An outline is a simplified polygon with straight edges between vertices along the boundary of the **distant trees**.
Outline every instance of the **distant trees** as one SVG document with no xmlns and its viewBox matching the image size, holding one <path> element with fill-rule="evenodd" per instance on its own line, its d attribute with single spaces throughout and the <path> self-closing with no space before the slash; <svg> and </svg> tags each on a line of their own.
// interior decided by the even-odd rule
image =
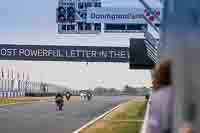
<svg viewBox="0 0 200 133">
<path fill-rule="evenodd" d="M 125 85 L 123 91 L 122 89 L 122 94 L 125 95 L 138 95 L 136 96 L 141 95 L 145 95 L 148 90 L 149 92 L 149 88 L 143 87 L 132 87 L 128 85 Z"/>
<path fill-rule="evenodd" d="M 100 86 L 95 88 L 93 92 L 95 94 L 93 95 L 102 96 L 113 96 L 124 95 L 135 96 L 139 96 L 143 95 L 144 96 L 148 91 L 149 93 L 149 88 L 143 87 L 132 87 L 128 85 L 125 85 L 123 89 L 121 90 L 114 88 L 110 88 L 100 87 Z"/>
<path fill-rule="evenodd" d="M 116 95 L 120 95 L 121 91 L 117 89 L 113 88 L 109 88 L 111 89 L 107 89 L 107 91 L 109 94 L 110 95 L 115 96 Z"/>
<path fill-rule="evenodd" d="M 106 91 L 106 89 L 102 87 L 96 87 L 94 90 L 94 94 L 97 95 L 103 95 Z"/>
<path fill-rule="evenodd" d="M 122 91 L 123 94 L 126 95 L 136 95 L 138 93 L 137 88 L 131 87 L 127 85 L 125 85 L 124 89 Z"/>
</svg>

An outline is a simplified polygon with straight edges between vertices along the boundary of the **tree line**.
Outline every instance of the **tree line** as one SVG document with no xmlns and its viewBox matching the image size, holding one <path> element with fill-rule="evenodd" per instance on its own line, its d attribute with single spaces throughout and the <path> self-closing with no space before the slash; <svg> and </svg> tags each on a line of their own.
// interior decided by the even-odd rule
<svg viewBox="0 0 200 133">
<path fill-rule="evenodd" d="M 125 95 L 136 96 L 140 96 L 144 95 L 149 92 L 149 88 L 143 87 L 132 87 L 128 85 L 126 85 L 121 89 L 113 88 L 97 87 L 95 88 L 93 92 L 95 94 L 93 95 L 104 96 L 112 96 Z"/>
</svg>

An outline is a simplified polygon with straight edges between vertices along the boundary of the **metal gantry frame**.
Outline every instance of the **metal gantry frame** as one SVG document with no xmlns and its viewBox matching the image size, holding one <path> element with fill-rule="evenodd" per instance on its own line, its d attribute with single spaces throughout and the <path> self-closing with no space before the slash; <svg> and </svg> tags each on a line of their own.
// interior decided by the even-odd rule
<svg viewBox="0 0 200 133">
<path fill-rule="evenodd" d="M 145 39 L 145 43 L 147 50 L 148 55 L 152 60 L 155 63 L 157 63 L 159 59 L 158 56 L 158 48 L 160 44 L 160 40 L 156 39 L 147 29 L 144 34 Z M 153 6 L 152 8 L 145 0 L 139 0 L 144 7 L 146 11 L 150 13 L 156 20 L 159 23 L 161 23 L 161 18 L 157 15 L 155 10 Z M 160 33 L 160 28 L 157 27 L 154 23 L 150 21 L 148 17 L 144 15 L 144 19 L 159 35 Z"/>
</svg>

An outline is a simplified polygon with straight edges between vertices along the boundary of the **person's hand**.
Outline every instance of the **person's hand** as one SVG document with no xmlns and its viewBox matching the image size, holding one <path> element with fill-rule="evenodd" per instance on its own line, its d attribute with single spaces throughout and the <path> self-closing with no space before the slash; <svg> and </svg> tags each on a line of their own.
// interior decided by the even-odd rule
<svg viewBox="0 0 200 133">
<path fill-rule="evenodd" d="M 179 131 L 179 133 L 193 133 L 192 130 L 192 125 L 189 123 L 184 123 L 183 126 L 182 125 Z"/>
<path fill-rule="evenodd" d="M 180 133 L 192 133 L 192 129 L 191 128 L 183 127 L 185 128 L 181 128 L 179 132 Z"/>
</svg>

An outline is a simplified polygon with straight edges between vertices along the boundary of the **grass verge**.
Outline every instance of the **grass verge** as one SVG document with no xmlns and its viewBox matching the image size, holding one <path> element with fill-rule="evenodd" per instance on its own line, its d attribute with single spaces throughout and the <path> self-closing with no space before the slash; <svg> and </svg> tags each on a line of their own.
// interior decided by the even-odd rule
<svg viewBox="0 0 200 133">
<path fill-rule="evenodd" d="M 25 103 L 41 101 L 50 101 L 54 102 L 55 97 L 31 97 L 25 96 L 23 97 L 16 97 L 4 98 L 0 98 L 0 105 L 14 104 L 19 103 Z M 80 98 L 78 96 L 74 96 L 72 97 L 71 97 L 70 101 L 68 101 L 64 98 L 66 102 L 80 102 Z"/>
<path fill-rule="evenodd" d="M 139 133 L 140 130 L 143 123 L 146 107 L 146 102 L 144 101 L 136 101 L 132 100 L 124 104 L 114 111 L 106 116 L 102 119 L 98 121 L 94 124 L 87 128 L 80 132 L 83 133 Z"/>
<path fill-rule="evenodd" d="M 12 104 L 16 103 L 16 100 L 7 98 L 0 98 L 0 105 L 8 104 Z"/>
<path fill-rule="evenodd" d="M 0 98 L 0 105 L 11 104 L 20 103 L 24 103 L 37 101 L 44 100 L 48 100 L 48 97 L 44 98 L 40 97 L 12 97 L 8 98 Z"/>
</svg>

